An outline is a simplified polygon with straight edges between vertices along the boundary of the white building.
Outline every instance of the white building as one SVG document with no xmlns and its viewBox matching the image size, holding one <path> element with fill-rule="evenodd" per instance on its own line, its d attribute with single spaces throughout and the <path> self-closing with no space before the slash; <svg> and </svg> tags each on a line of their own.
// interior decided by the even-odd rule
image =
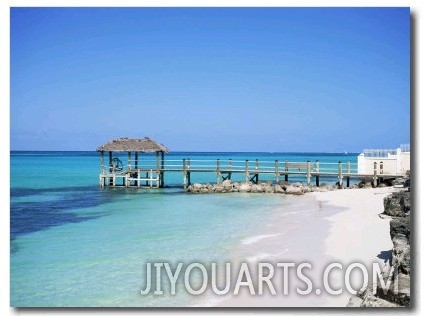
<svg viewBox="0 0 424 316">
<path fill-rule="evenodd" d="M 374 168 L 378 169 L 377 170 L 377 174 L 386 175 L 403 175 L 410 170 L 410 144 L 403 144 L 398 148 L 393 150 L 381 149 L 383 150 L 373 149 L 369 150 L 365 150 L 360 154 L 358 156 L 358 174 L 367 174 L 369 175 L 374 173 Z"/>
</svg>

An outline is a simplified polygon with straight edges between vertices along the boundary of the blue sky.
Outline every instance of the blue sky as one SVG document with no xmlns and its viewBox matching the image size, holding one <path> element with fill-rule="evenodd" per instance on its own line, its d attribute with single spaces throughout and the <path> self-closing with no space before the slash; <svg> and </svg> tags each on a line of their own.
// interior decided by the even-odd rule
<svg viewBox="0 0 424 316">
<path fill-rule="evenodd" d="M 410 141 L 410 8 L 136 8 L 11 8 L 11 150 L 93 150 L 99 145 L 115 137 L 150 137 L 177 151 L 273 151 L 358 152 L 365 148 L 391 148 Z"/>
</svg>

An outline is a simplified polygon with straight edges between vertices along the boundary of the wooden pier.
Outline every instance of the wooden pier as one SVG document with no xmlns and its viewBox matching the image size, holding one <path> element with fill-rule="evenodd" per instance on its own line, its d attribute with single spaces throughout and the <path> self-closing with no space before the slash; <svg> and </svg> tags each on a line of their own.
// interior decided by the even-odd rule
<svg viewBox="0 0 424 316">
<path fill-rule="evenodd" d="M 182 172 L 183 176 L 183 186 L 185 190 L 191 183 L 191 174 L 196 173 L 211 173 L 216 174 L 216 183 L 218 184 L 225 180 L 231 179 L 234 174 L 242 174 L 245 182 L 259 183 L 261 180 L 265 182 L 272 181 L 278 183 L 282 180 L 287 182 L 294 176 L 297 180 L 301 178 L 305 179 L 307 185 L 311 185 L 313 178 L 316 186 L 320 186 L 320 179 L 325 178 L 337 179 L 339 186 L 343 186 L 345 179 L 347 188 L 350 186 L 350 180 L 354 178 L 358 179 L 371 178 L 375 187 L 386 179 L 400 177 L 399 175 L 395 175 L 384 173 L 384 166 L 382 162 L 378 167 L 375 163 L 373 174 L 360 174 L 351 172 L 351 167 L 353 163 L 349 162 L 325 163 L 305 161 L 307 162 L 273 161 L 261 161 L 261 164 L 257 158 L 255 161 L 244 160 L 244 166 L 234 166 L 234 163 L 230 158 L 224 166 L 219 158 L 214 166 L 193 165 L 191 159 L 183 159 L 181 169 L 164 169 L 159 172 Z M 261 177 L 268 176 L 264 179 Z"/>
<path fill-rule="evenodd" d="M 349 162 L 321 162 L 317 160 L 313 162 L 309 161 L 263 161 L 235 160 L 229 159 L 225 161 L 218 160 L 193 160 L 189 158 L 180 160 L 165 160 L 165 154 L 169 151 L 165 146 L 146 137 L 141 139 L 118 138 L 96 148 L 101 153 L 99 182 L 101 187 L 139 187 L 157 188 L 164 187 L 165 183 L 164 177 L 165 173 L 180 173 L 182 177 L 181 185 L 185 190 L 192 182 L 192 175 L 204 173 L 214 174 L 217 185 L 226 179 L 233 180 L 236 176 L 242 181 L 255 183 L 271 181 L 277 183 L 283 180 L 288 181 L 293 178 L 297 181 L 306 181 L 307 185 L 314 184 L 318 187 L 322 178 L 336 180 L 340 188 L 346 180 L 346 186 L 349 187 L 351 179 L 372 179 L 374 187 L 385 180 L 402 176 L 397 174 L 391 174 L 385 171 L 383 161 L 374 163 L 373 172 L 369 174 L 359 174 L 357 163 Z M 125 164 L 117 157 L 112 156 L 116 153 L 127 152 L 127 159 Z M 105 152 L 109 152 L 108 159 L 105 159 Z"/>
<path fill-rule="evenodd" d="M 195 160 L 187 159 L 170 161 L 170 164 L 161 163 L 147 168 L 136 167 L 130 162 L 125 170 L 115 171 L 106 165 L 101 167 L 100 180 L 100 186 L 125 187 L 139 187 L 155 188 L 164 187 L 164 177 L 165 173 L 180 173 L 182 177 L 181 185 L 185 190 L 192 182 L 192 176 L 196 174 L 206 173 L 213 174 L 218 184 L 227 179 L 233 180 L 236 177 L 242 181 L 255 183 L 272 181 L 276 183 L 285 180 L 305 181 L 308 186 L 312 184 L 319 186 L 320 182 L 323 178 L 338 182 L 339 186 L 350 186 L 351 179 L 372 179 L 373 185 L 376 186 L 386 179 L 399 177 L 399 175 L 393 175 L 384 173 L 384 166 L 375 166 L 373 174 L 360 174 L 351 172 L 352 163 L 348 162 L 327 163 L 320 163 L 319 161 L 311 162 L 270 161 L 261 161 L 257 160 L 253 161 L 245 160 L 242 166 L 239 160 L 236 165 L 230 158 L 224 165 L 218 158 L 212 166 L 209 161 L 203 160 Z"/>
</svg>

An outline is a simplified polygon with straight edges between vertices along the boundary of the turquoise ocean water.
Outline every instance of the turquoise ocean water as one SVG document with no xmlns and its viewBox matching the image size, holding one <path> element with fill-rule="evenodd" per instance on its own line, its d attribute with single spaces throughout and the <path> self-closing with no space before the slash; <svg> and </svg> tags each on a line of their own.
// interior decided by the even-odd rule
<svg viewBox="0 0 424 316">
<path fill-rule="evenodd" d="M 10 266 L 11 280 L 11 305 L 20 307 L 39 306 L 189 306 L 195 303 L 193 296 L 181 291 L 179 295 L 171 296 L 164 283 L 164 296 L 141 296 L 139 292 L 145 285 L 145 262 L 168 262 L 172 264 L 196 262 L 218 262 L 231 261 L 239 246 L 252 244 L 255 240 L 267 237 L 266 226 L 275 209 L 289 204 L 288 199 L 284 195 L 250 194 L 226 194 L 192 195 L 184 193 L 181 187 L 183 176 L 179 173 L 165 174 L 165 183 L 168 187 L 162 189 L 100 188 L 98 184 L 99 164 L 99 154 L 94 152 L 11 152 L 11 186 L 10 190 L 11 244 Z M 248 159 L 252 164 L 255 159 L 272 162 L 276 159 L 293 161 L 352 162 L 352 172 L 355 172 L 356 154 L 242 153 L 171 153 L 166 155 L 167 164 L 181 165 L 182 158 L 190 158 L 193 164 L 216 164 L 216 159 L 220 158 L 224 166 L 230 157 L 236 165 Z M 215 183 L 216 175 L 194 174 L 191 182 Z M 282 214 L 295 220 L 310 210 Z M 320 180 L 334 184 L 336 179 Z M 306 181 L 301 178 L 294 178 L 290 181 Z M 126 155 L 119 157 L 126 163 Z M 248 253 L 238 252 L 239 257 Z"/>
</svg>

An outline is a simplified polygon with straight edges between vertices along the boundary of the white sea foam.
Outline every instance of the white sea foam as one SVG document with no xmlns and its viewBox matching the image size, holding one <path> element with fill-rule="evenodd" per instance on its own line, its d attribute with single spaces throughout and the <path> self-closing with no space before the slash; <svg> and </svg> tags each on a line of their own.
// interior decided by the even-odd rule
<svg viewBox="0 0 424 316">
<path fill-rule="evenodd" d="M 261 240 L 266 238 L 270 238 L 275 237 L 281 235 L 279 234 L 265 234 L 261 235 L 258 235 L 244 239 L 243 241 L 242 239 L 242 244 L 247 245 L 255 243 Z"/>
<path fill-rule="evenodd" d="M 259 253 L 252 256 L 246 258 L 247 261 L 250 262 L 259 262 L 265 259 L 273 258 L 277 258 L 284 254 L 288 252 L 289 249 L 284 249 L 284 250 L 278 253 L 273 254 L 265 253 Z"/>
</svg>

